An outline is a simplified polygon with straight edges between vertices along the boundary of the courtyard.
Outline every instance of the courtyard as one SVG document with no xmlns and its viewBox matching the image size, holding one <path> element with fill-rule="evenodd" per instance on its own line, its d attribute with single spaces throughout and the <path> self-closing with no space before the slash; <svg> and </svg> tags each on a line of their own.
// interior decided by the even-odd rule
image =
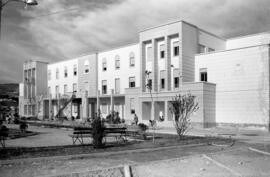
<svg viewBox="0 0 270 177">
<path fill-rule="evenodd" d="M 187 141 L 171 141 L 175 130 L 161 127 L 157 131 L 155 144 L 151 139 L 138 141 L 130 139 L 127 143 L 122 143 L 118 144 L 110 140 L 107 147 L 102 149 L 93 149 L 90 141 L 83 145 L 72 145 L 72 141 L 68 134 L 72 133 L 72 129 L 62 128 L 48 128 L 44 127 L 30 126 L 28 130 L 37 133 L 30 136 L 6 140 L 7 151 L 0 150 L 2 153 L 15 152 L 5 156 L 1 154 L 0 167 L 0 176 L 6 177 L 27 176 L 125 176 L 124 166 L 130 166 L 130 173 L 134 176 L 239 176 L 269 176 L 270 172 L 270 152 L 270 137 L 268 133 L 264 131 L 252 129 L 233 129 L 219 128 L 205 129 L 193 128 L 187 134 L 194 139 Z M 16 125 L 9 124 L 8 127 L 16 129 Z M 231 138 L 236 142 L 231 145 Z"/>
</svg>

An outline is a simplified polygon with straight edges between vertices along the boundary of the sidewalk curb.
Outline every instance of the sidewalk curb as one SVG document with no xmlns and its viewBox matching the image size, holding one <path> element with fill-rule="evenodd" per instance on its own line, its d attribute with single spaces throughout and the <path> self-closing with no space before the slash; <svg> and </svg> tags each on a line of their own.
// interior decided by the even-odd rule
<svg viewBox="0 0 270 177">
<path fill-rule="evenodd" d="M 53 160 L 66 160 L 76 158 L 82 158 L 99 157 L 113 155 L 121 154 L 138 153 L 153 151 L 164 150 L 168 149 L 172 149 L 177 148 L 184 147 L 203 146 L 208 144 L 206 143 L 198 143 L 200 144 L 181 145 L 172 146 L 153 148 L 147 148 L 131 150 L 108 152 L 102 152 L 86 154 L 69 155 L 65 156 L 58 156 L 40 157 L 32 158 L 20 159 L 4 160 L 0 160 L 0 165 L 14 164 L 23 163 L 27 163 L 37 161 L 48 160 L 52 161 Z"/>
<path fill-rule="evenodd" d="M 248 149 L 254 152 L 255 152 L 266 155 L 270 156 L 270 153 L 268 152 L 262 151 L 258 149 L 250 147 Z"/>
</svg>

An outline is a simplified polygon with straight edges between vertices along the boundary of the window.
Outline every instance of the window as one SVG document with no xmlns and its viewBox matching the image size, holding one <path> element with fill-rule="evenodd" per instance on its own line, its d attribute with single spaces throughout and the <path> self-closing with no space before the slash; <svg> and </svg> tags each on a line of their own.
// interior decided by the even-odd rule
<svg viewBox="0 0 270 177">
<path fill-rule="evenodd" d="M 115 58 L 115 69 L 120 69 L 120 59 L 119 55 L 116 55 Z"/>
<path fill-rule="evenodd" d="M 68 87 L 65 83 L 64 88 L 64 94 L 67 94 L 68 90 Z"/>
<path fill-rule="evenodd" d="M 177 41 L 178 42 L 173 42 L 173 56 L 179 56 L 179 42 Z"/>
<path fill-rule="evenodd" d="M 130 63 L 130 67 L 134 67 L 135 65 L 135 56 L 133 52 L 132 51 L 129 55 Z"/>
<path fill-rule="evenodd" d="M 200 71 L 200 81 L 207 82 L 207 68 L 201 68 Z"/>
<path fill-rule="evenodd" d="M 160 82 L 161 82 L 160 88 L 163 89 L 165 89 L 165 79 L 163 77 Z"/>
<path fill-rule="evenodd" d="M 106 80 L 102 80 L 102 94 L 107 94 L 107 81 Z"/>
<path fill-rule="evenodd" d="M 103 58 L 102 65 L 102 71 L 107 71 L 107 65 L 106 58 Z"/>
<path fill-rule="evenodd" d="M 134 98 L 130 98 L 130 113 L 133 114 L 135 113 L 135 107 L 134 102 Z"/>
<path fill-rule="evenodd" d="M 120 78 L 116 78 L 115 81 L 115 93 L 118 94 L 120 93 Z"/>
<path fill-rule="evenodd" d="M 101 113 L 103 114 L 107 114 L 107 105 L 105 104 L 101 104 Z"/>
<path fill-rule="evenodd" d="M 199 49 L 198 53 L 205 53 L 206 51 L 206 47 L 203 45 L 199 44 L 198 47 L 198 51 Z"/>
<path fill-rule="evenodd" d="M 64 72 L 64 77 L 66 78 L 68 75 L 68 71 L 66 66 L 65 65 Z"/>
<path fill-rule="evenodd" d="M 152 79 L 148 79 L 147 88 L 148 89 L 152 90 Z"/>
<path fill-rule="evenodd" d="M 76 63 L 73 67 L 73 75 L 76 76 L 77 76 L 77 67 Z"/>
<path fill-rule="evenodd" d="M 84 85 L 84 90 L 87 91 L 88 91 L 88 86 L 89 88 L 88 82 L 85 82 Z"/>
<path fill-rule="evenodd" d="M 58 97 L 59 94 L 59 86 L 56 86 L 55 88 L 55 92 Z"/>
<path fill-rule="evenodd" d="M 174 88 L 179 88 L 179 77 L 174 77 Z"/>
<path fill-rule="evenodd" d="M 163 71 L 160 71 L 160 89 L 165 89 L 165 77 L 166 75 L 165 70 L 161 70 Z"/>
<path fill-rule="evenodd" d="M 130 77 L 129 80 L 129 88 L 134 88 L 136 86 L 135 83 L 135 77 Z"/>
<path fill-rule="evenodd" d="M 160 59 L 164 59 L 165 57 L 165 45 L 163 44 L 161 45 L 160 46 Z"/>
<path fill-rule="evenodd" d="M 85 60 L 84 65 L 84 70 L 85 74 L 89 73 L 89 61 L 87 60 Z"/>
<path fill-rule="evenodd" d="M 147 61 L 152 61 L 152 47 L 147 47 Z"/>
<path fill-rule="evenodd" d="M 59 79 L 59 70 L 60 69 L 56 68 L 56 79 Z"/>
<path fill-rule="evenodd" d="M 48 87 L 48 96 L 52 95 L 51 94 L 51 87 Z"/>
<path fill-rule="evenodd" d="M 51 70 L 48 70 L 48 80 L 51 80 Z"/>
<path fill-rule="evenodd" d="M 73 92 L 77 92 L 77 84 L 75 83 L 73 83 Z"/>
<path fill-rule="evenodd" d="M 208 52 L 214 52 L 215 50 L 215 49 L 208 47 Z"/>
</svg>

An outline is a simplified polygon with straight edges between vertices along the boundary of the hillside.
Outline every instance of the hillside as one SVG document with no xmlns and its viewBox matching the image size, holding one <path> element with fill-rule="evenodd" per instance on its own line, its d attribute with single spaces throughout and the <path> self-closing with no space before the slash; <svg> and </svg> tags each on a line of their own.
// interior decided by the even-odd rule
<svg viewBox="0 0 270 177">
<path fill-rule="evenodd" d="M 12 98 L 16 97 L 16 99 L 19 95 L 19 84 L 13 83 L 11 84 L 0 84 L 0 98 Z"/>
</svg>

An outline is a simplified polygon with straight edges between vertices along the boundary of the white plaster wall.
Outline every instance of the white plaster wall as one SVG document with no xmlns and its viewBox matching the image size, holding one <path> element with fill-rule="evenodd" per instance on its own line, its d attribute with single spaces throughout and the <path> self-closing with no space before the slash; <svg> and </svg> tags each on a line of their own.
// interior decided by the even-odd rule
<svg viewBox="0 0 270 177">
<path fill-rule="evenodd" d="M 260 46 L 221 52 L 217 52 L 210 54 L 197 55 L 195 58 L 195 81 L 199 81 L 199 68 L 207 68 L 208 77 L 208 81 L 216 84 L 216 119 L 217 123 L 229 123 L 252 124 L 262 124 L 266 125 L 268 123 L 269 111 L 269 50 L 267 45 L 263 46 Z"/>
<path fill-rule="evenodd" d="M 64 94 L 64 85 L 66 84 L 68 88 L 67 92 L 72 92 L 73 90 L 73 83 L 76 83 L 78 87 L 78 70 L 77 72 L 77 76 L 74 76 L 73 73 L 73 65 L 75 65 L 75 63 L 78 67 L 78 60 L 76 59 L 71 59 L 73 60 L 68 60 L 51 64 L 48 65 L 48 70 L 51 70 L 51 80 L 48 80 L 48 87 L 51 87 L 51 90 L 52 98 L 55 98 L 55 88 L 58 84 L 59 88 L 59 92 L 60 94 Z M 64 71 L 65 67 L 66 66 L 68 70 L 68 75 L 65 79 L 64 75 Z M 60 69 L 59 70 L 59 79 L 56 79 L 56 68 Z M 77 87 L 77 91 L 78 89 Z M 79 71 L 79 68 L 78 69 Z"/>
<path fill-rule="evenodd" d="M 245 36 L 229 39 L 227 40 L 226 47 L 227 50 L 232 49 L 247 47 L 259 45 L 265 44 L 269 44 L 270 42 L 270 33 L 268 32 L 264 33 L 263 33 L 251 35 Z"/>
<path fill-rule="evenodd" d="M 140 86 L 140 58 L 139 44 L 135 44 L 133 45 L 125 46 L 120 48 L 114 49 L 108 51 L 100 52 L 98 55 L 98 88 L 101 93 L 102 87 L 102 80 L 107 80 L 107 93 L 109 94 L 111 93 L 111 89 L 115 89 L 115 80 L 116 78 L 120 78 L 120 94 L 124 94 L 125 92 L 125 88 L 129 88 L 129 77 L 131 77 L 135 76 L 136 81 L 136 87 Z M 135 66 L 130 68 L 130 64 L 129 57 L 130 52 L 134 52 L 135 56 Z M 115 56 L 119 54 L 120 60 L 120 69 L 116 70 L 115 67 Z M 103 58 L 106 58 L 107 64 L 107 71 L 102 71 L 102 62 Z"/>
<path fill-rule="evenodd" d="M 198 43 L 205 46 L 209 47 L 216 50 L 216 51 L 221 50 L 225 50 L 226 48 L 226 40 L 221 38 L 208 33 L 206 31 L 199 29 L 198 32 Z"/>
</svg>

